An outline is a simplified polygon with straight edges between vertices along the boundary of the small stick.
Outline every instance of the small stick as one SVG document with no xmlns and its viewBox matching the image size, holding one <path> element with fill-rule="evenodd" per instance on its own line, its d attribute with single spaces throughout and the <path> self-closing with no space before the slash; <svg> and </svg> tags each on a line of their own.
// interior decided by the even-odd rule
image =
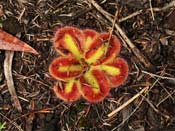
<svg viewBox="0 0 175 131">
<path fill-rule="evenodd" d="M 152 0 L 149 0 L 150 9 L 153 21 L 155 20 L 154 14 L 152 6 Z"/>
<path fill-rule="evenodd" d="M 115 27 L 119 33 L 120 34 L 127 44 L 131 49 L 135 56 L 139 59 L 141 63 L 143 63 L 145 67 L 150 68 L 152 67 L 152 65 L 149 61 L 140 51 L 131 41 L 127 36 L 125 33 L 117 23 L 115 23 Z M 92 5 L 102 14 L 107 18 L 105 19 L 108 19 L 112 24 L 113 20 L 114 19 L 112 19 L 110 14 L 104 10 L 94 1 L 96 0 L 89 0 L 89 3 L 90 1 Z"/>
<path fill-rule="evenodd" d="M 143 93 L 148 90 L 149 86 L 148 86 L 144 88 L 134 96 L 131 98 L 126 102 L 116 109 L 107 115 L 108 117 L 112 117 L 121 110 L 131 103 Z"/>
<path fill-rule="evenodd" d="M 175 82 L 175 78 L 173 77 L 168 77 L 154 74 L 154 73 L 149 72 L 142 70 L 141 72 L 145 74 L 147 74 L 151 76 L 152 77 L 156 77 L 162 79 L 171 80 Z"/>
<path fill-rule="evenodd" d="M 21 21 L 22 17 L 24 14 L 26 10 L 25 6 L 20 14 L 19 18 L 18 16 L 18 21 Z"/>
<path fill-rule="evenodd" d="M 172 95 L 175 93 L 175 90 L 169 94 L 156 105 L 156 107 L 160 107 L 158 106 L 161 104 L 165 101 L 170 97 L 174 98 L 173 97 Z M 173 100 L 174 100 L 174 99 L 173 98 Z"/>
<path fill-rule="evenodd" d="M 109 40 L 110 42 L 110 40 L 112 36 L 112 35 L 115 25 L 116 19 L 117 21 L 118 10 L 116 10 L 115 16 L 112 23 L 112 28 L 110 32 Z"/>
<path fill-rule="evenodd" d="M 125 17 L 119 19 L 119 22 L 122 22 L 134 17 L 142 13 L 143 11 L 144 10 L 139 10 Z"/>
<path fill-rule="evenodd" d="M 148 99 L 144 96 L 142 94 L 142 96 L 145 100 L 156 113 L 159 114 L 168 120 L 169 119 L 171 118 L 167 115 L 166 115 L 157 109 L 158 108 L 154 106 L 149 100 L 150 99 Z"/>
<path fill-rule="evenodd" d="M 114 131 L 120 127 L 127 121 L 128 121 L 131 116 L 133 116 L 134 113 L 138 110 L 144 99 L 142 98 L 134 110 L 130 113 L 128 117 L 121 122 L 120 124 L 115 127 L 112 131 Z"/>
<path fill-rule="evenodd" d="M 15 125 L 13 126 L 19 130 L 17 131 L 24 131 L 21 127 L 21 126 L 16 123 L 17 122 L 12 121 L 7 117 L 0 112 L 0 116 L 4 117 L 5 119 L 9 121 L 10 124 Z"/>
<path fill-rule="evenodd" d="M 5 57 L 6 55 L 4 62 L 4 74 L 7 81 L 7 83 L 8 89 L 11 95 L 12 99 L 14 103 L 14 105 L 19 112 L 22 112 L 22 108 L 18 98 L 15 90 L 14 85 L 12 74 L 12 62 L 14 54 L 14 52 L 12 51 L 5 51 Z"/>
<path fill-rule="evenodd" d="M 145 10 L 147 11 L 151 11 L 152 13 L 155 12 L 165 11 L 171 8 L 175 7 L 175 0 L 173 0 L 173 1 L 165 5 L 164 7 L 160 8 L 152 8 L 154 7 L 147 9 Z M 127 20 L 140 14 L 144 12 L 144 10 L 142 9 L 140 10 L 139 10 L 135 12 L 134 12 L 131 14 L 125 17 L 119 19 L 118 21 L 119 23 Z M 152 14 L 153 16 L 155 15 L 153 14 Z"/>
<path fill-rule="evenodd" d="M 118 10 L 116 10 L 115 16 L 112 23 L 112 27 L 110 32 L 109 33 L 108 43 L 105 45 L 108 47 L 113 33 L 115 25 L 116 19 L 117 21 Z M 107 52 L 107 47 L 105 50 L 105 55 Z"/>
<path fill-rule="evenodd" d="M 172 1 L 166 5 L 162 8 L 161 7 L 160 11 L 164 11 L 170 8 L 175 7 L 175 0 Z"/>
</svg>

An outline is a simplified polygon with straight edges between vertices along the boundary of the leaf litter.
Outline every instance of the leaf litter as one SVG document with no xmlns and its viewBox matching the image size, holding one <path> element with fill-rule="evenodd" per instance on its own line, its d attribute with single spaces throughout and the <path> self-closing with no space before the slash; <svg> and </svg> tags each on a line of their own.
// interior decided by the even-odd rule
<svg viewBox="0 0 175 131">
<path fill-rule="evenodd" d="M 0 84 L 1 99 L 0 100 L 0 118 L 7 123 L 6 129 L 15 131 L 24 130 L 28 127 L 32 130 L 82 130 L 164 130 L 173 130 L 175 121 L 174 98 L 175 94 L 174 89 L 175 66 L 174 63 L 175 59 L 174 52 L 174 35 L 173 24 L 169 26 L 165 25 L 173 20 L 171 13 L 174 10 L 175 0 L 169 0 L 163 1 L 159 0 L 155 1 L 151 0 L 147 1 L 141 1 L 137 0 L 135 4 L 133 0 L 125 2 L 119 0 L 115 1 L 98 0 L 94 2 L 104 10 L 99 10 L 92 4 L 93 0 L 80 1 L 82 0 L 62 1 L 41 1 L 24 0 L 27 2 L 20 4 L 15 1 L 8 1 L 2 0 L 0 4 L 3 7 L 1 12 L 0 23 L 8 25 L 8 20 L 10 16 L 14 19 L 19 20 L 21 29 L 19 38 L 40 52 L 39 57 L 29 53 L 23 53 L 15 52 L 13 60 L 13 71 L 12 71 L 16 92 L 23 110 L 21 113 L 14 109 L 13 103 L 9 100 L 10 96 L 6 87 L 6 82 L 3 78 Z M 113 33 L 119 37 L 123 44 L 121 55 L 130 63 L 130 72 L 129 77 L 125 85 L 120 88 L 113 90 L 104 101 L 98 104 L 92 104 L 81 100 L 75 103 L 66 103 L 59 100 L 55 97 L 52 88 L 55 83 L 48 72 L 48 66 L 53 59 L 57 55 L 52 45 L 52 41 L 53 35 L 57 29 L 66 25 L 74 26 L 81 29 L 90 28 L 102 32 L 111 31 L 116 12 L 118 12 L 116 16 L 116 26 L 114 26 Z M 138 56 L 138 50 L 144 56 L 144 60 L 149 61 L 154 68 L 148 68 L 145 62 Z M 118 109 L 122 109 L 111 118 L 106 117 L 108 114 Z M 30 110 L 30 102 L 34 100 L 35 111 Z M 124 36 L 126 36 L 133 43 L 129 45 Z M 5 59 L 5 52 L 1 51 L 1 59 Z M 137 48 L 136 52 L 130 47 L 132 44 Z M 0 74 L 5 71 L 0 64 Z M 12 32 L 5 30 L 11 34 L 16 35 L 15 30 Z M 34 112 L 36 117 L 28 118 Z M 110 16 L 111 20 L 107 21 L 106 16 Z M 102 11 L 105 11 L 109 13 L 102 15 Z M 139 92 L 147 88 L 149 89 L 141 93 Z M 121 36 L 122 31 L 126 35 Z M 130 98 L 126 99 L 127 95 Z M 129 104 L 128 106 L 122 106 Z"/>
</svg>

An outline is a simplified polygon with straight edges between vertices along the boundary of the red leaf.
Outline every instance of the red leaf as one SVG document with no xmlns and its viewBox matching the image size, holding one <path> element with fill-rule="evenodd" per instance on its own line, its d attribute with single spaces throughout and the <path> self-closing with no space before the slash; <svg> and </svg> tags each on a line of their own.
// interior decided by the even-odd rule
<svg viewBox="0 0 175 131">
<path fill-rule="evenodd" d="M 99 70 L 95 69 L 93 69 L 91 70 L 86 72 L 85 75 L 80 78 L 80 83 L 81 85 L 79 90 L 81 94 L 86 100 L 90 102 L 94 102 L 94 103 L 102 101 L 108 94 L 110 89 L 110 86 L 108 80 L 106 78 L 104 73 Z"/>
<path fill-rule="evenodd" d="M 60 80 L 64 81 L 79 77 L 83 72 L 83 68 L 80 64 L 79 61 L 74 58 L 70 56 L 71 57 L 59 57 L 54 59 L 52 63 L 51 63 L 49 67 L 49 71 L 52 76 L 53 77 L 58 80 Z"/>
<path fill-rule="evenodd" d="M 119 53 L 120 51 L 120 42 L 118 38 L 113 35 L 111 37 L 109 41 L 110 34 L 108 33 L 102 33 L 96 37 L 92 42 L 90 45 L 89 49 L 90 50 L 86 52 L 85 57 L 88 63 L 92 63 L 96 65 L 107 63 L 108 63 L 112 62 Z"/>
<path fill-rule="evenodd" d="M 77 59 L 81 59 L 82 49 L 83 45 L 85 40 L 84 35 L 82 31 L 76 28 L 72 27 L 66 27 L 58 29 L 56 33 L 55 32 L 54 41 L 54 45 L 59 54 L 61 54 L 63 56 L 68 55 L 72 55 L 76 57 Z"/>
<path fill-rule="evenodd" d="M 67 82 L 58 82 L 58 84 L 54 86 L 54 87 L 53 89 L 57 97 L 68 102 L 73 101 L 74 101 L 80 98 L 80 94 L 78 90 L 78 84 L 76 80 L 71 80 Z"/>
<path fill-rule="evenodd" d="M 122 58 L 118 58 L 120 57 L 117 58 L 111 63 L 104 65 L 100 65 L 103 66 L 107 66 L 104 68 L 102 67 L 102 70 L 104 70 L 105 74 L 108 78 L 109 82 L 110 80 L 111 87 L 117 87 L 123 84 L 126 80 L 128 76 L 129 71 L 129 67 L 126 61 Z"/>
</svg>

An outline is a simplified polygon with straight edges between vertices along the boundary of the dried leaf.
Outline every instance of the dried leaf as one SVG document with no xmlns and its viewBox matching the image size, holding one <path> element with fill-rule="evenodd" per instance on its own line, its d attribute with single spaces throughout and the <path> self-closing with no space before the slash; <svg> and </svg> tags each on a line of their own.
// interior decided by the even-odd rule
<svg viewBox="0 0 175 131">
<path fill-rule="evenodd" d="M 6 51 L 5 54 L 6 55 L 4 63 L 4 71 L 5 77 L 7 81 L 7 83 L 8 89 L 11 95 L 12 99 L 14 103 L 14 105 L 19 112 L 22 112 L 22 108 L 18 98 L 15 90 L 14 85 L 12 74 L 12 68 L 11 70 L 12 66 L 12 62 L 14 53 L 13 51 Z"/>
<path fill-rule="evenodd" d="M 0 49 L 5 50 L 18 51 L 29 52 L 34 54 L 38 54 L 38 52 L 26 43 L 22 41 L 8 33 L 2 30 L 0 30 Z"/>
</svg>

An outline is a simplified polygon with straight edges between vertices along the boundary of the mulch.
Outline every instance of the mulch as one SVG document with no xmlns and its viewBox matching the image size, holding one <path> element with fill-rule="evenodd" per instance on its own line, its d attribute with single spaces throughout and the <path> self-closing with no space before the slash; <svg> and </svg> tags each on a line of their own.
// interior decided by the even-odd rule
<svg viewBox="0 0 175 131">
<path fill-rule="evenodd" d="M 23 41 L 27 43 L 39 52 L 38 56 L 33 54 L 17 52 L 14 54 L 12 71 L 16 92 L 22 108 L 22 113 L 16 109 L 9 93 L 4 75 L 3 62 L 5 58 L 5 51 L 0 50 L 0 123 L 6 123 L 4 131 L 89 131 L 175 131 L 175 0 L 148 0 L 130 0 L 126 1 L 118 0 L 96 0 L 95 4 L 101 7 L 100 11 L 93 3 L 95 0 L 37 0 L 19 0 L 15 1 L 9 0 L 0 0 L 0 27 L 9 33 L 19 38 Z M 51 62 L 57 55 L 52 43 L 52 39 L 55 32 L 58 28 L 68 25 L 84 29 L 88 28 L 96 30 L 99 32 L 109 32 L 113 28 L 113 33 L 120 38 L 122 42 L 121 57 L 125 58 L 129 64 L 130 68 L 129 76 L 125 84 L 116 89 L 112 89 L 107 97 L 104 101 L 96 104 L 90 103 L 82 99 L 76 102 L 71 103 L 67 103 L 57 98 L 53 92 L 52 88 L 56 81 L 50 75 L 48 71 L 48 67 Z M 128 104 L 112 116 L 108 115 L 126 103 Z M 114 18 L 116 18 L 116 26 L 113 27 Z M 120 33 L 124 33 L 129 40 L 124 39 L 124 36 Z M 136 94 L 138 96 L 129 103 L 129 102 Z M 128 40 L 135 46 L 132 48 Z M 118 26 L 121 30 L 121 32 L 115 27 Z M 108 14 L 103 14 L 105 10 Z M 112 21 L 108 19 L 110 17 Z"/>
</svg>

